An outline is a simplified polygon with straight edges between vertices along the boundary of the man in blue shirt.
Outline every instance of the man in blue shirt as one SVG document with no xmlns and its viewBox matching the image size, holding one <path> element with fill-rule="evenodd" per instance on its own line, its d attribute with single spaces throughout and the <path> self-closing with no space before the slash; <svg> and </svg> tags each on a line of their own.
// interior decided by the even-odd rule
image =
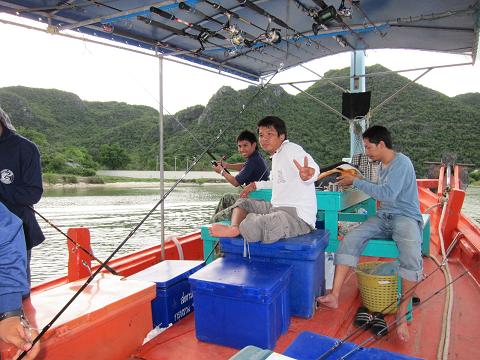
<svg viewBox="0 0 480 360">
<path fill-rule="evenodd" d="M 369 219 L 346 235 L 339 247 L 335 259 L 336 268 L 332 293 L 318 298 L 319 303 L 332 308 L 337 308 L 340 291 L 350 267 L 355 267 L 361 254 L 369 239 L 391 237 L 396 243 L 399 250 L 399 275 L 402 280 L 402 290 L 405 295 L 422 277 L 421 237 L 423 224 L 419 203 L 415 171 L 412 163 L 408 157 L 393 150 L 391 137 L 389 132 L 384 126 L 372 126 L 363 133 L 363 137 L 366 155 L 372 160 L 381 162 L 377 182 L 373 183 L 357 176 L 345 175 L 339 178 L 339 184 L 345 186 L 352 185 L 380 202 L 380 206 L 375 217 Z M 397 314 L 399 318 L 397 332 L 398 337 L 405 342 L 409 339 L 409 333 L 405 317 L 411 294 L 402 298 Z"/>
<path fill-rule="evenodd" d="M 250 131 L 244 129 L 237 138 L 237 147 L 239 152 L 246 160 L 245 162 L 232 164 L 220 160 L 213 167 L 216 172 L 220 174 L 231 184 L 236 187 L 243 185 L 247 185 L 255 181 L 268 180 L 270 173 L 269 168 L 267 163 L 258 150 L 258 143 L 256 135 Z M 238 198 L 238 194 L 227 193 L 222 196 L 211 220 L 211 223 L 219 222 L 225 220 L 230 220 L 231 216 L 232 208 L 230 208 Z M 226 172 L 225 169 L 239 171 L 236 177 Z"/>
<path fill-rule="evenodd" d="M 26 273 L 26 253 L 25 240 L 23 232 L 22 221 L 12 213 L 0 202 L 0 340 L 8 344 L 12 344 L 17 348 L 19 352 L 30 350 L 32 338 L 36 333 L 31 331 L 23 317 L 22 304 L 22 296 L 29 293 L 29 286 Z M 39 343 L 32 349 L 24 359 L 32 359 L 39 353 Z"/>
<path fill-rule="evenodd" d="M 245 162 L 241 163 L 230 164 L 222 160 L 215 166 L 213 166 L 215 171 L 220 174 L 230 183 L 234 186 L 247 185 L 255 181 L 268 180 L 269 174 L 268 164 L 259 152 L 257 146 L 258 142 L 256 136 L 253 132 L 244 129 L 237 138 L 237 147 L 239 152 L 246 160 Z M 240 171 L 235 177 L 225 171 L 225 169 Z"/>
<path fill-rule="evenodd" d="M 30 280 L 30 259 L 31 249 L 43 242 L 45 238 L 35 217 L 35 215 L 31 207 L 39 201 L 43 192 L 40 158 L 40 154 L 36 145 L 27 139 L 17 134 L 12 124 L 8 115 L 0 107 L 0 201 L 12 212 L 22 220 L 27 250 L 27 275 Z"/>
</svg>

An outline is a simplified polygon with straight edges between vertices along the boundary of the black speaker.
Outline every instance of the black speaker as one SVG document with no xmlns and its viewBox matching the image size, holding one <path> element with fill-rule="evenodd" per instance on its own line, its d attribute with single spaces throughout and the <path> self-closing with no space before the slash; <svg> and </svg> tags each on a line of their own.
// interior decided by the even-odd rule
<svg viewBox="0 0 480 360">
<path fill-rule="evenodd" d="M 358 116 L 365 116 L 369 112 L 370 106 L 371 93 L 369 90 L 368 92 L 352 93 L 343 92 L 342 97 L 342 114 L 350 119 L 353 119 Z"/>
</svg>

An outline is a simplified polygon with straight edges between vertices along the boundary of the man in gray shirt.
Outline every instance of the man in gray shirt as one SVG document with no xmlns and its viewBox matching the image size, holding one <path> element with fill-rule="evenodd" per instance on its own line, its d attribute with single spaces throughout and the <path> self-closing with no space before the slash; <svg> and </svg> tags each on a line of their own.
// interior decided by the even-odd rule
<svg viewBox="0 0 480 360">
<path fill-rule="evenodd" d="M 359 257 L 369 239 L 391 237 L 396 243 L 399 250 L 399 275 L 402 280 L 402 290 L 405 295 L 422 277 L 421 237 L 423 225 L 422 217 L 420 211 L 415 171 L 411 161 L 406 155 L 393 151 L 391 136 L 388 130 L 382 126 L 372 126 L 363 133 L 363 137 L 366 155 L 372 160 L 381 162 L 377 183 L 373 183 L 359 177 L 348 175 L 339 178 L 338 184 L 346 186 L 351 185 L 361 190 L 381 203 L 375 217 L 371 218 L 347 234 L 339 246 L 335 259 L 336 268 L 333 288 L 331 293 L 318 298 L 319 303 L 332 308 L 337 308 L 340 291 L 349 269 L 357 265 Z M 398 337 L 406 342 L 410 336 L 405 318 L 399 319 L 406 314 L 409 301 L 412 294 L 402 299 L 397 313 L 399 317 L 397 332 Z"/>
</svg>

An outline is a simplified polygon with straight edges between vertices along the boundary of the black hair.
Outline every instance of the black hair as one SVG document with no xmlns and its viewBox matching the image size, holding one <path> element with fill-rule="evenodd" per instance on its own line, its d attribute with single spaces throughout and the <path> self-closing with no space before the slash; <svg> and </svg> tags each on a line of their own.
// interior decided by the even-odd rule
<svg viewBox="0 0 480 360">
<path fill-rule="evenodd" d="M 287 139 L 287 131 L 286 126 L 284 121 L 278 117 L 274 116 L 266 116 L 257 123 L 257 132 L 259 127 L 273 127 L 277 132 L 279 137 L 281 134 L 285 135 L 285 139 Z"/>
<path fill-rule="evenodd" d="M 244 130 L 238 135 L 237 139 L 237 143 L 240 141 L 247 141 L 251 143 L 252 144 L 258 144 L 257 138 L 255 134 L 252 132 L 248 130 Z"/>
<path fill-rule="evenodd" d="M 392 149 L 392 140 L 391 135 L 387 128 L 383 126 L 376 125 L 368 128 L 362 135 L 363 139 L 368 139 L 369 142 L 378 145 L 382 140 L 388 149 Z"/>
</svg>

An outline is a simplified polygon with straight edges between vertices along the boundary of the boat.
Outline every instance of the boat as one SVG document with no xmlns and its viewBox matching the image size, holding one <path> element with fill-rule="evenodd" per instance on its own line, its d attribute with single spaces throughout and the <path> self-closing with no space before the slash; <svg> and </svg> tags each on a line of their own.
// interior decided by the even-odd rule
<svg viewBox="0 0 480 360">
<path fill-rule="evenodd" d="M 160 67 L 164 61 L 175 61 L 207 71 L 215 72 L 266 87 L 276 74 L 314 59 L 348 51 L 352 53 L 351 86 L 346 94 L 364 94 L 367 76 L 364 71 L 363 51 L 367 49 L 396 48 L 424 50 L 471 55 L 472 62 L 444 66 L 468 66 L 475 62 L 479 41 L 480 3 L 476 0 L 452 0 L 437 2 L 361 0 L 357 1 L 280 0 L 146 1 L 113 1 L 1 0 L 0 11 L 42 22 L 41 30 L 59 36 L 75 37 L 68 30 L 94 36 L 129 45 L 126 50 L 158 56 Z M 69 229 L 69 275 L 33 287 L 30 298 L 25 300 L 24 309 L 33 326 L 42 331 L 40 359 L 227 359 L 238 354 L 239 349 L 201 341 L 195 335 L 194 314 L 187 313 L 177 322 L 144 343 L 144 338 L 152 329 L 151 301 L 156 297 L 155 284 L 127 278 L 170 260 L 208 260 L 212 254 L 205 251 L 205 242 L 200 232 L 185 235 L 167 243 L 163 233 L 161 245 L 116 258 L 114 252 L 106 261 L 115 274 L 109 272 L 104 263 L 97 265 L 87 253 L 90 249 L 88 229 Z M 412 337 L 403 344 L 393 334 L 364 343 L 372 337 L 368 331 L 358 332 L 354 339 L 349 336 L 355 331 L 352 322 L 360 302 L 356 277 L 350 276 L 344 288 L 339 309 L 329 311 L 317 310 L 311 319 L 292 317 L 290 328 L 278 340 L 273 350 L 282 355 L 298 338 L 303 331 L 338 339 L 341 347 L 345 339 L 359 345 L 357 352 L 369 346 L 414 358 L 433 359 L 480 359 L 480 312 L 475 310 L 480 301 L 480 227 L 461 211 L 465 193 L 461 178 L 462 165 L 453 161 L 440 162 L 439 178 L 417 180 L 422 212 L 429 216 L 430 234 L 429 250 L 424 259 L 425 274 L 432 274 L 415 290 L 423 303 L 412 311 L 413 319 L 409 326 Z M 355 139 L 355 128 L 367 126 L 368 114 L 359 110 L 359 117 L 329 108 L 351 123 L 351 155 L 361 152 Z M 152 210 L 160 206 L 163 215 L 162 201 L 182 179 L 169 189 L 161 188 L 163 197 Z M 11 347 L 2 347 L 1 353 L 7 360 L 15 353 Z M 337 242 L 336 227 L 331 229 L 330 242 Z M 364 259 L 370 261 L 384 258 L 378 254 Z M 342 358 L 333 351 L 327 359 Z M 160 72 L 160 94 L 164 92 Z M 196 160 L 208 154 L 208 147 Z M 416 70 L 431 71 L 434 66 Z M 133 232 L 148 218 L 149 213 Z M 164 123 L 160 110 L 160 124 Z"/>
</svg>

